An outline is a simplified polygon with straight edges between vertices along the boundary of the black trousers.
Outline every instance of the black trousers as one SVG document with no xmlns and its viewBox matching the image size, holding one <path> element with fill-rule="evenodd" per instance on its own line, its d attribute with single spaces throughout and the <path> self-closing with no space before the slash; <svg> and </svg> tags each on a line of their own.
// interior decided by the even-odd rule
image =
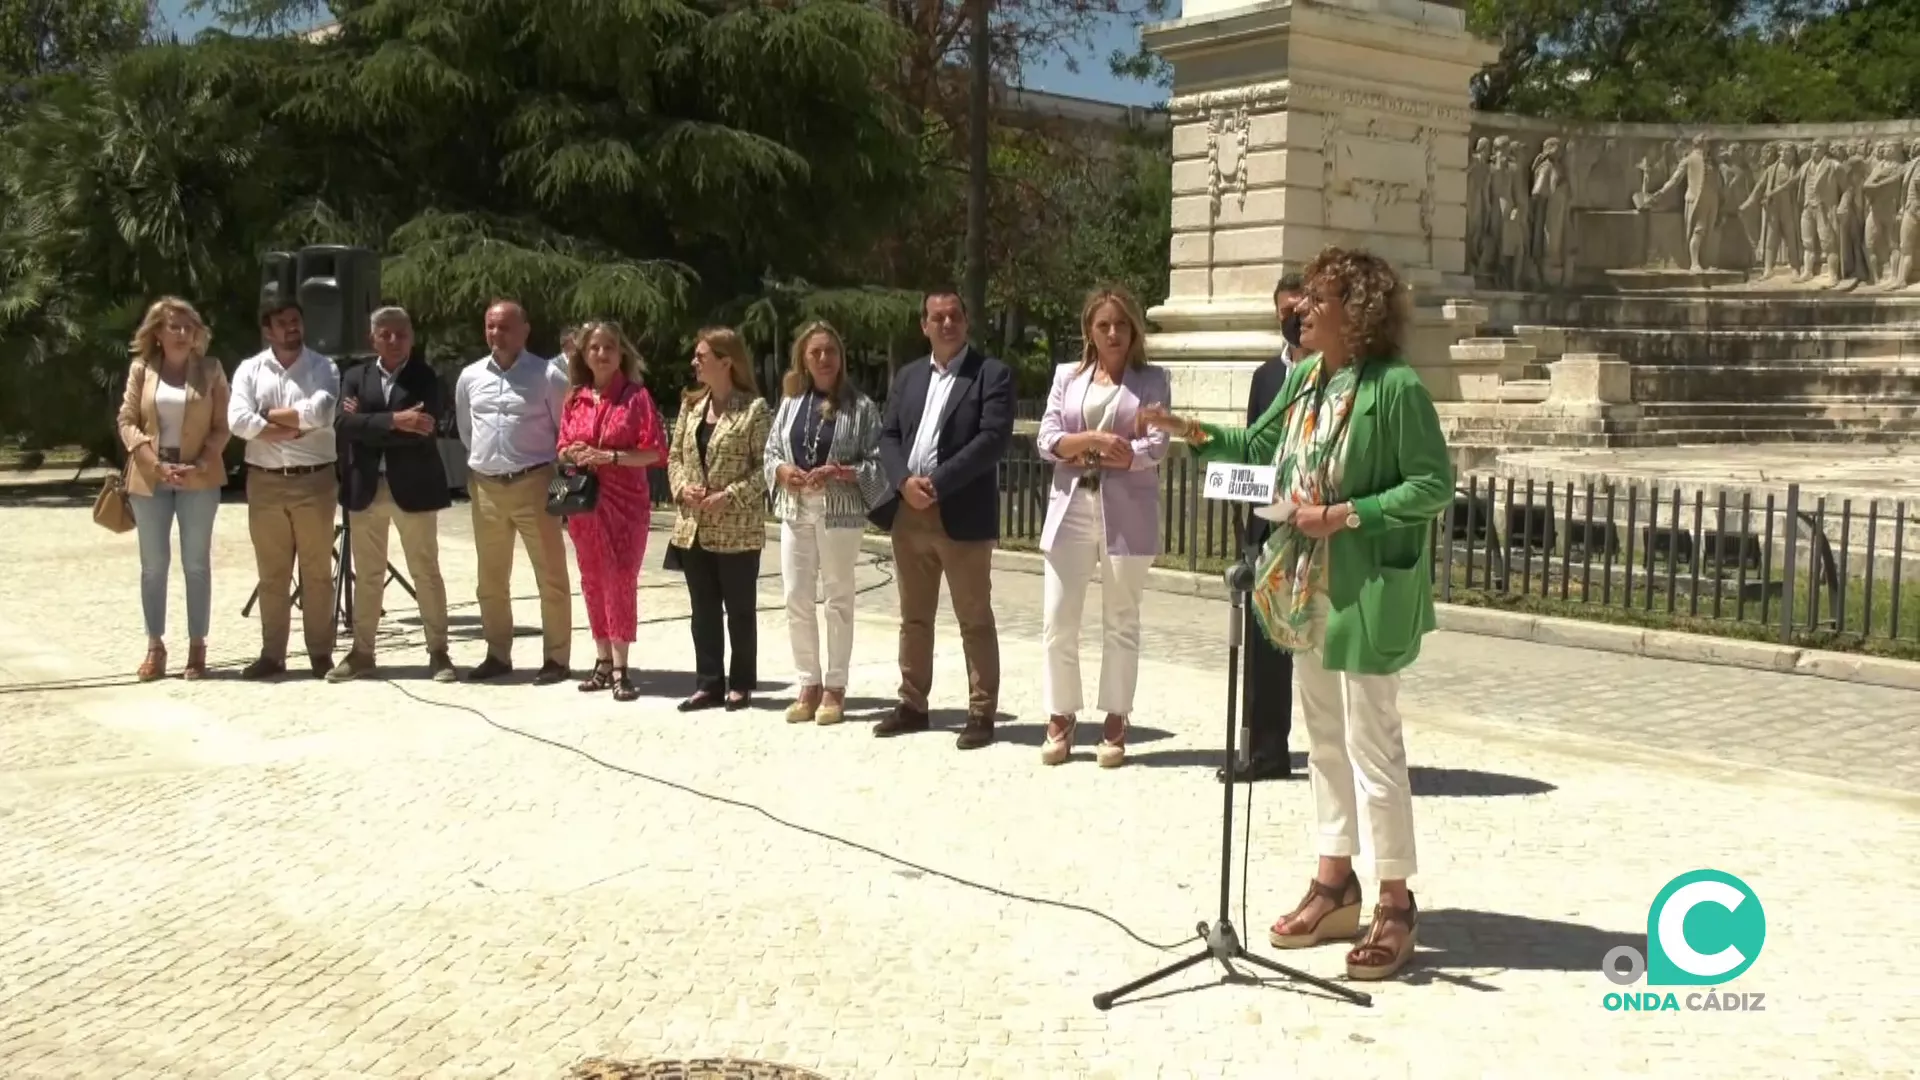
<svg viewBox="0 0 1920 1080">
<path fill-rule="evenodd" d="M 1244 688 L 1245 700 L 1243 715 L 1248 732 L 1248 756 L 1251 763 L 1288 761 L 1288 743 L 1291 726 L 1293 657 L 1291 653 L 1274 648 L 1254 621 L 1249 611 L 1246 630 L 1248 640 L 1242 657 L 1245 668 Z"/>
<path fill-rule="evenodd" d="M 1291 726 L 1293 657 L 1291 653 L 1275 648 L 1259 628 L 1249 600 L 1246 608 L 1243 689 L 1243 718 L 1248 731 L 1248 755 L 1251 762 L 1287 762 Z M 1265 522 L 1250 518 L 1253 528 L 1249 529 L 1243 555 L 1250 566 L 1260 566 L 1260 552 L 1267 533 Z"/>
<path fill-rule="evenodd" d="M 733 692 L 752 694 L 757 682 L 757 586 L 761 552 L 718 553 L 705 550 L 697 543 L 680 553 L 691 605 L 691 629 L 695 652 L 697 689 L 713 696 Z M 730 642 L 732 649 L 731 665 L 726 664 L 726 646 Z"/>
</svg>

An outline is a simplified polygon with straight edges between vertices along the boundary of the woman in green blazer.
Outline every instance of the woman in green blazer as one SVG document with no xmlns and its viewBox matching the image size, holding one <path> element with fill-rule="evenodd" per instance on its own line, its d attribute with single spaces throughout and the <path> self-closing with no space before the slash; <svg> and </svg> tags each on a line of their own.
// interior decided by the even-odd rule
<svg viewBox="0 0 1920 1080">
<path fill-rule="evenodd" d="M 1407 880 L 1416 871 L 1411 792 L 1397 699 L 1398 672 L 1418 657 L 1422 636 L 1436 627 L 1430 584 L 1429 528 L 1453 497 L 1453 470 L 1436 412 L 1419 376 L 1400 357 L 1407 320 L 1406 294 L 1399 277 L 1384 260 L 1363 252 L 1329 248 L 1308 265 L 1301 340 L 1309 354 L 1295 365 L 1274 404 L 1249 428 L 1227 428 L 1155 412 L 1142 420 L 1185 439 L 1202 460 L 1276 466 L 1276 505 L 1282 513 L 1256 564 L 1252 606 L 1260 629 L 1276 647 L 1301 655 L 1296 662 L 1316 810 L 1319 866 L 1304 900 L 1271 928 L 1274 947 L 1295 948 L 1358 936 L 1363 896 L 1351 859 L 1360 852 L 1357 788 L 1364 802 L 1380 895 L 1367 936 L 1346 955 L 1349 978 L 1382 980 L 1399 972 L 1414 950 L 1418 915 Z"/>
</svg>

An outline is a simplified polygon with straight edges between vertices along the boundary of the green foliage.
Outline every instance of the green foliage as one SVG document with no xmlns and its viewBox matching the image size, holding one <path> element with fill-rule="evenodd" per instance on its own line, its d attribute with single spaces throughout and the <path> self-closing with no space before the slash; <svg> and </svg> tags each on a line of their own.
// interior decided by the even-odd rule
<svg viewBox="0 0 1920 1080">
<path fill-rule="evenodd" d="M 38 94 L 0 144 L 0 347 L 11 409 L 0 427 L 50 441 L 99 432 L 111 404 L 92 399 L 56 420 L 41 404 L 112 395 L 134 320 L 152 297 L 174 292 L 198 304 L 214 325 L 216 351 L 230 360 L 258 347 L 252 316 L 262 253 L 314 243 L 359 243 L 382 251 L 384 293 L 413 310 L 432 359 L 477 354 L 483 308 L 500 295 L 522 299 L 536 321 L 535 347 L 553 349 L 561 325 L 592 317 L 618 318 L 647 350 L 677 356 L 693 327 L 766 300 L 784 308 L 841 312 L 851 333 L 900 333 L 902 303 L 860 276 L 862 260 L 905 209 L 921 170 L 899 101 L 885 90 L 898 50 L 898 29 L 861 2 L 819 0 L 789 8 L 630 0 L 338 0 L 339 32 L 318 41 L 205 33 L 192 45 L 152 46 Z M 225 13 L 285 22 L 303 5 L 248 2 Z M 676 382 L 682 364 L 655 365 Z"/>
<path fill-rule="evenodd" d="M 11 88 L 48 75 L 75 71 L 93 60 L 127 51 L 142 42 L 151 23 L 147 0 L 0 0 L 0 101 L 7 100 Z"/>
<path fill-rule="evenodd" d="M 1466 7 L 1471 28 L 1502 46 L 1499 61 L 1475 79 L 1475 106 L 1486 110 L 1578 119 L 1670 123 L 1757 123 L 1836 122 L 1910 117 L 1920 105 L 1920 87 L 1911 74 L 1920 68 L 1920 6 L 1906 0 L 1472 0 Z"/>
</svg>

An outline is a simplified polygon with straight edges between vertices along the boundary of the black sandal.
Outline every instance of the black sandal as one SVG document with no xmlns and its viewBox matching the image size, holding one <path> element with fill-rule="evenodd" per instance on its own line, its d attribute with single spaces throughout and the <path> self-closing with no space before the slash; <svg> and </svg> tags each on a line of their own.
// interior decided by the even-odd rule
<svg viewBox="0 0 1920 1080">
<path fill-rule="evenodd" d="M 596 662 L 591 675 L 577 686 L 581 692 L 595 692 L 609 689 L 614 686 L 614 680 L 612 676 L 614 669 L 611 660 L 602 660 Z"/>
<path fill-rule="evenodd" d="M 612 698 L 619 702 L 629 702 L 635 700 L 639 697 L 639 691 L 629 679 L 627 667 L 620 667 L 613 669 L 617 674 L 614 680 Z"/>
<path fill-rule="evenodd" d="M 699 691 L 678 704 L 677 710 L 681 712 L 691 712 L 707 710 L 719 707 L 723 704 L 721 697 L 705 691 Z"/>
</svg>

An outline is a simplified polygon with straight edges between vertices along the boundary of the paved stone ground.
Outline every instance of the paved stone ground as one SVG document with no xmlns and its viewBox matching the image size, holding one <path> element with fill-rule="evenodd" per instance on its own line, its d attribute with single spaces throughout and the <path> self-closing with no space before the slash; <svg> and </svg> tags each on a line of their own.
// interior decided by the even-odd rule
<svg viewBox="0 0 1920 1080">
<path fill-rule="evenodd" d="M 441 686 L 418 680 L 413 614 L 393 592 L 394 645 L 382 657 L 402 683 L 124 683 L 140 652 L 133 543 L 93 528 L 84 507 L 0 506 L 0 556 L 12 570 L 0 603 L 0 1072 L 12 1077 L 560 1077 L 576 1059 L 742 1056 L 808 1067 L 837 1078 L 946 1077 L 1496 1076 L 1615 1075 L 1907 1077 L 1920 1047 L 1909 977 L 1896 966 L 1916 945 L 1905 878 L 1920 852 L 1920 798 L 1688 754 L 1781 738 L 1764 765 L 1828 756 L 1848 776 L 1888 750 L 1815 714 L 1920 718 L 1920 700 L 1892 692 L 1439 634 L 1403 695 L 1417 775 L 1424 947 L 1417 967 L 1361 1010 L 1295 984 L 1225 985 L 1203 966 L 1103 1015 L 1088 998 L 1168 959 L 1099 917 L 967 887 L 954 877 L 1108 912 L 1144 937 L 1171 943 L 1216 907 L 1220 792 L 1211 777 L 1223 692 L 1207 604 L 1156 595 L 1131 767 L 1104 773 L 1085 754 L 1058 770 L 1039 767 L 1038 578 L 1000 574 L 1007 721 L 997 746 L 961 755 L 947 733 L 876 742 L 858 722 L 827 730 L 781 723 L 784 634 L 763 614 L 763 709 L 689 719 L 672 711 L 691 658 L 677 579 L 653 569 L 642 584 L 647 697 L 628 706 L 558 688 Z M 1611 945 L 1640 938 L 1650 898 L 1673 875 L 1705 864 L 1741 874 L 1767 903 L 1771 931 L 1762 960 L 1732 988 L 1768 995 L 1760 1014 L 1609 1014 L 1597 962 Z M 1262 785 L 1255 794 L 1250 937 L 1296 900 L 1308 867 L 1306 785 Z M 252 576 L 242 506 L 225 507 L 217 524 L 215 656 L 244 663 L 257 628 L 237 615 Z M 895 678 L 885 565 L 866 566 L 853 691 L 863 714 L 884 707 Z M 479 659 L 464 509 L 443 518 L 443 547 L 463 666 Z M 965 680 L 952 627 L 944 630 L 935 706 L 959 708 Z M 1282 958 L 1323 976 L 1340 972 L 1339 948 Z"/>
</svg>

